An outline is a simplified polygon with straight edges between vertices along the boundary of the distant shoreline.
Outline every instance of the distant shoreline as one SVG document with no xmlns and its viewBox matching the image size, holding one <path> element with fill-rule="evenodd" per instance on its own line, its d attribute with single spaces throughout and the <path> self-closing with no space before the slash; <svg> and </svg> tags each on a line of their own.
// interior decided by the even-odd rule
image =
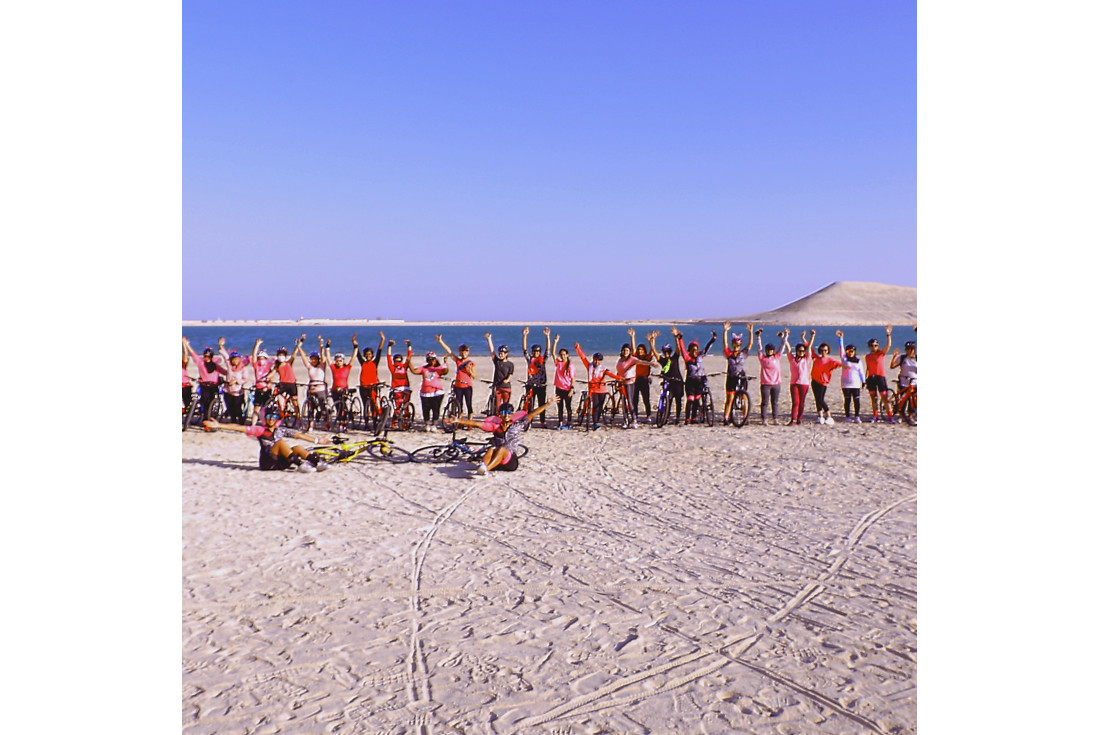
<svg viewBox="0 0 1100 735">
<path fill-rule="evenodd" d="M 411 321 L 396 319 L 301 319 L 297 320 L 182 320 L 183 327 L 279 326 L 423 326 L 499 326 L 552 325 L 594 326 L 628 324 L 656 325 L 697 323 L 701 321 L 696 319 L 665 320 L 591 321 Z"/>
</svg>

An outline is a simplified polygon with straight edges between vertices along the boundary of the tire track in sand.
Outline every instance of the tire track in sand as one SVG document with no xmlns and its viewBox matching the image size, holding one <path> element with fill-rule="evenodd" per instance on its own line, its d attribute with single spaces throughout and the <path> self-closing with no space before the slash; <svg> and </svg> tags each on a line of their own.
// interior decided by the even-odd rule
<svg viewBox="0 0 1100 735">
<path fill-rule="evenodd" d="M 662 623 L 657 623 L 666 631 L 692 640 L 704 647 L 678 659 L 615 681 L 597 690 L 564 703 L 541 715 L 520 719 L 508 733 L 517 735 L 529 728 L 567 717 L 574 717 L 610 708 L 632 705 L 644 700 L 676 689 L 717 671 L 731 663 L 737 663 L 834 710 L 841 715 L 881 735 L 887 734 L 877 723 L 849 710 L 840 702 L 741 658 L 763 637 L 763 633 L 742 634 L 718 647 L 712 647 L 690 635 Z M 833 564 L 814 581 L 806 585 L 775 613 L 767 618 L 768 623 L 779 622 L 826 589 L 823 583 L 836 576 L 844 566 L 866 532 L 880 519 L 898 506 L 915 501 L 917 495 L 911 495 L 863 516 L 847 536 L 843 550 Z M 690 664 L 715 654 L 722 659 L 663 683 L 654 689 L 612 698 L 613 694 L 651 679 L 673 669 Z M 738 647 L 733 651 L 727 651 L 734 646 Z"/>
</svg>

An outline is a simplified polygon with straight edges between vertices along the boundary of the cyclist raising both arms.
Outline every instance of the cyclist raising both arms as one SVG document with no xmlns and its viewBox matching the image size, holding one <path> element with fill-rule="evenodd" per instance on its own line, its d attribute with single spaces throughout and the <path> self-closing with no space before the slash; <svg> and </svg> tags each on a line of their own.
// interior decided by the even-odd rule
<svg viewBox="0 0 1100 735">
<path fill-rule="evenodd" d="M 552 352 L 556 354 L 555 363 L 555 376 L 554 381 L 556 402 L 558 406 L 558 430 L 566 430 L 571 428 L 573 418 L 572 411 L 572 396 L 574 391 L 575 369 L 570 360 L 568 350 L 564 348 L 558 349 L 558 345 L 561 335 L 554 336 Z M 563 404 L 568 418 L 563 423 Z"/>
<path fill-rule="evenodd" d="M 537 344 L 532 346 L 530 356 L 528 352 L 527 338 L 530 330 L 526 325 L 522 332 L 522 342 L 523 354 L 527 362 L 527 383 L 532 389 L 532 400 L 536 406 L 546 402 L 547 382 L 546 365 L 546 355 L 542 355 L 542 347 Z M 551 331 L 549 327 L 545 327 L 543 331 L 546 341 L 546 352 L 551 352 L 550 335 Z M 541 419 L 542 428 L 546 428 L 546 415 L 542 412 Z"/>
<path fill-rule="evenodd" d="M 225 338 L 221 337 L 218 341 L 219 353 L 227 365 L 224 396 L 228 414 L 231 420 L 239 424 L 245 423 L 244 412 L 246 378 L 247 368 L 251 363 L 250 358 L 241 356 L 238 351 L 227 352 L 225 346 Z"/>
<path fill-rule="evenodd" d="M 837 330 L 841 352 L 844 356 L 841 360 L 842 367 L 841 382 L 844 404 L 845 418 L 847 422 L 861 423 L 860 415 L 860 394 L 866 379 L 856 352 L 856 345 L 845 345 L 842 330 Z M 852 417 L 850 410 L 854 402 L 855 415 Z"/>
<path fill-rule="evenodd" d="M 352 336 L 353 350 L 360 366 L 359 383 L 359 390 L 365 414 L 371 417 L 377 417 L 380 412 L 380 407 L 378 402 L 377 387 L 380 382 L 378 371 L 385 344 L 385 334 L 379 331 L 380 341 L 377 353 L 367 346 L 360 353 L 356 332 Z"/>
<path fill-rule="evenodd" d="M 426 431 L 431 432 L 436 430 L 435 423 L 439 421 L 441 404 L 445 394 L 442 377 L 448 373 L 449 369 L 446 365 L 441 364 L 435 352 L 429 350 L 425 355 L 425 363 L 422 367 L 410 366 L 410 371 L 422 377 L 420 392 L 422 411 Z"/>
<path fill-rule="evenodd" d="M 879 411 L 881 406 L 882 413 L 891 423 L 895 420 L 887 396 L 888 387 L 885 373 L 886 367 L 886 356 L 891 347 L 892 341 L 892 325 L 886 325 L 885 330 L 887 336 L 885 350 L 880 350 L 878 340 L 873 338 L 868 341 L 869 353 L 865 356 L 866 372 L 866 382 L 871 401 L 872 413 L 872 424 L 879 421 Z"/>
<path fill-rule="evenodd" d="M 598 352 L 594 353 L 590 362 L 584 353 L 580 343 L 576 341 L 574 348 L 576 353 L 584 365 L 587 371 L 590 403 L 590 408 L 594 431 L 599 428 L 604 404 L 608 394 L 607 379 L 624 380 L 623 376 L 602 365 L 603 355 Z"/>
<path fill-rule="evenodd" d="M 702 402 L 705 383 L 706 373 L 702 358 L 708 354 L 710 348 L 717 339 L 717 332 L 712 329 L 712 337 L 700 352 L 698 341 L 693 341 L 685 348 L 681 332 L 676 327 L 672 327 L 672 333 L 676 339 L 679 351 L 684 360 L 686 373 L 685 384 L 685 391 L 687 399 L 687 407 L 685 423 L 690 424 L 702 421 Z"/>
<path fill-rule="evenodd" d="M 473 412 L 473 386 L 476 379 L 476 367 L 473 361 L 469 357 L 469 347 L 465 344 L 459 345 L 457 358 L 444 340 L 441 334 L 436 334 L 435 338 L 445 352 L 447 356 L 455 362 L 456 370 L 452 388 L 456 395 L 460 406 L 464 402 L 466 406 L 466 418 L 471 420 Z"/>
<path fill-rule="evenodd" d="M 269 378 L 275 370 L 276 364 L 269 356 L 266 350 L 261 350 L 262 339 L 257 338 L 252 349 L 251 362 L 254 376 L 255 390 L 253 401 L 253 409 L 251 424 L 255 425 L 259 422 L 261 410 L 265 409 L 272 396 L 272 388 Z"/>
<path fill-rule="evenodd" d="M 890 369 L 900 368 L 898 375 L 899 390 L 903 390 L 917 383 L 917 354 L 915 341 L 907 341 L 904 346 L 905 353 L 902 355 L 896 348 L 893 353 L 890 365 Z"/>
<path fill-rule="evenodd" d="M 662 346 L 658 361 L 662 378 L 668 382 L 669 396 L 670 402 L 675 402 L 676 407 L 675 414 L 675 419 L 670 419 L 670 423 L 679 423 L 682 409 L 684 390 L 684 384 L 679 362 L 679 358 L 672 344 L 666 344 Z M 655 353 L 655 339 L 660 333 L 656 331 L 651 333 L 652 337 L 650 343 Z"/>
<path fill-rule="evenodd" d="M 766 425 L 766 419 L 767 407 L 770 402 L 773 425 L 778 425 L 777 410 L 781 387 L 781 355 L 777 354 L 774 345 L 769 343 L 761 348 L 763 329 L 757 329 L 755 335 L 757 339 L 760 368 L 761 419 L 762 425 Z M 783 338 L 784 334 L 781 330 L 776 336 Z"/>
<path fill-rule="evenodd" d="M 217 362 L 213 349 L 206 347 L 201 358 L 192 348 L 188 339 L 183 337 L 183 345 L 195 362 L 199 372 L 200 396 L 200 404 L 203 418 L 209 418 L 210 408 L 218 393 L 220 376 L 227 373 L 227 368 Z"/>
<path fill-rule="evenodd" d="M 749 335 L 749 343 L 743 352 L 742 347 L 742 336 L 735 333 L 731 339 L 729 334 L 732 323 L 726 320 L 723 324 L 723 344 L 729 346 L 724 346 L 723 350 L 727 361 L 727 371 L 723 412 L 723 424 L 728 425 L 731 420 L 731 415 L 734 402 L 734 397 L 739 379 L 747 379 L 744 362 L 747 353 L 753 348 L 753 324 L 746 324 Z"/>
<path fill-rule="evenodd" d="M 204 421 L 204 426 L 210 430 L 225 429 L 244 433 L 257 439 L 260 443 L 259 462 L 259 470 L 285 470 L 295 466 L 301 471 L 322 471 L 328 469 L 328 464 L 322 461 L 318 455 L 299 445 L 291 445 L 290 440 L 302 440 L 314 443 L 327 443 L 325 440 L 282 426 L 274 413 L 266 413 L 263 426 L 244 426 L 233 424 L 222 424 L 212 419 Z"/>
<path fill-rule="evenodd" d="M 394 414 L 397 415 L 397 411 L 403 404 L 411 399 L 411 388 L 408 376 L 408 371 L 413 355 L 411 343 L 408 339 L 404 340 L 406 347 L 406 356 L 398 355 L 394 356 L 392 351 L 395 341 L 391 339 L 387 345 L 387 362 L 391 377 L 391 388 L 394 394 Z"/>
<path fill-rule="evenodd" d="M 790 369 L 790 388 L 792 403 L 791 416 L 786 425 L 800 425 L 804 414 L 806 397 L 811 380 L 812 362 L 809 352 L 811 343 L 806 342 L 806 332 L 802 331 L 802 341 L 798 343 L 792 351 L 789 341 L 790 329 L 786 328 L 783 334 L 783 351 L 788 357 Z"/>
<path fill-rule="evenodd" d="M 499 350 L 495 350 L 491 333 L 486 332 L 485 336 L 494 366 L 494 371 L 491 388 L 495 395 L 497 407 L 509 402 L 511 394 L 511 377 L 514 372 L 514 364 L 507 359 L 509 352 L 506 345 L 502 345 Z"/>
<path fill-rule="evenodd" d="M 291 402 L 295 415 L 300 415 L 300 409 L 298 399 L 297 379 L 294 367 L 294 362 L 300 350 L 300 346 L 306 338 L 303 333 L 295 342 L 294 350 L 290 353 L 284 346 L 278 349 L 276 355 L 276 367 L 278 379 L 277 388 L 280 394 L 284 395 Z"/>
<path fill-rule="evenodd" d="M 818 354 L 813 356 L 811 371 L 811 383 L 819 424 L 833 425 L 834 421 L 832 417 L 826 401 L 826 392 L 833 371 L 841 367 L 842 363 L 836 359 L 829 356 L 831 349 L 828 344 L 823 341 L 818 348 Z M 816 334 L 812 329 L 812 335 Z M 811 344 L 813 340 L 813 336 L 811 336 Z"/>
</svg>

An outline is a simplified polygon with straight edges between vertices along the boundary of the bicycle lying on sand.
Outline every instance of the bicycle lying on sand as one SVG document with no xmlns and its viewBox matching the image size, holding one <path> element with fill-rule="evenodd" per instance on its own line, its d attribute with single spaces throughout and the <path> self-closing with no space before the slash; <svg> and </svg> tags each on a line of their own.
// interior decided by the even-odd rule
<svg viewBox="0 0 1100 735">
<path fill-rule="evenodd" d="M 333 444 L 311 446 L 311 451 L 317 454 L 325 462 L 348 462 L 366 454 L 375 459 L 381 459 L 396 463 L 406 463 L 411 461 L 412 457 L 410 452 L 393 444 L 385 435 L 362 441 L 351 442 L 348 437 L 337 435 L 332 437 Z"/>
<path fill-rule="evenodd" d="M 412 452 L 412 461 L 424 463 L 443 463 L 467 460 L 474 462 L 480 461 L 483 455 L 492 445 L 486 441 L 470 441 L 466 437 L 458 438 L 453 431 L 450 443 L 422 447 Z M 521 443 L 515 455 L 519 459 L 527 454 L 529 448 Z"/>
</svg>

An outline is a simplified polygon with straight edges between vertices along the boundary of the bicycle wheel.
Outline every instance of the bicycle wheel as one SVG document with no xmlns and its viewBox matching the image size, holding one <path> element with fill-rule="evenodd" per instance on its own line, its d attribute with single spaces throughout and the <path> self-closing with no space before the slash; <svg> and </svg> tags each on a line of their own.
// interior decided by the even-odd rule
<svg viewBox="0 0 1100 735">
<path fill-rule="evenodd" d="M 590 428 L 590 404 L 589 395 L 586 391 L 581 393 L 580 400 L 578 406 L 577 417 L 578 423 L 587 430 Z"/>
<path fill-rule="evenodd" d="M 406 463 L 412 461 L 412 456 L 409 452 L 386 441 L 370 443 L 367 448 L 368 454 L 377 459 L 383 459 L 395 463 Z"/>
<path fill-rule="evenodd" d="M 458 397 L 452 393 L 442 412 L 442 417 L 446 420 L 451 421 L 461 416 L 461 403 Z"/>
<path fill-rule="evenodd" d="M 289 428 L 297 428 L 300 422 L 301 417 L 299 408 L 292 401 L 286 400 L 279 405 L 282 424 Z"/>
<path fill-rule="evenodd" d="M 363 413 L 363 407 L 360 399 L 358 395 L 353 395 L 345 404 L 345 418 L 347 426 L 341 430 L 348 430 L 359 427 L 360 419 Z"/>
<path fill-rule="evenodd" d="M 415 408 L 410 401 L 405 401 L 397 411 L 393 423 L 393 428 L 402 431 L 408 431 L 412 429 L 415 417 Z"/>
<path fill-rule="evenodd" d="M 670 397 L 667 391 L 662 391 L 659 401 L 656 413 L 656 426 L 660 428 L 666 425 L 669 419 L 671 402 Z"/>
<path fill-rule="evenodd" d="M 703 419 L 707 426 L 713 426 L 715 420 L 713 398 L 709 388 L 704 389 L 702 404 Z"/>
<path fill-rule="evenodd" d="M 378 400 L 378 413 L 372 413 L 371 422 L 371 430 L 376 434 L 389 428 L 390 421 L 393 414 L 393 406 L 388 396 L 381 396 Z"/>
<path fill-rule="evenodd" d="M 412 462 L 433 463 L 455 462 L 462 458 L 461 451 L 452 444 L 445 445 L 432 445 L 419 448 L 411 453 Z"/>
<path fill-rule="evenodd" d="M 613 424 L 617 415 L 621 409 L 621 396 L 618 390 L 614 390 L 609 392 L 608 396 L 605 403 L 604 410 L 605 422 L 609 425 Z"/>
<path fill-rule="evenodd" d="M 528 453 L 529 449 L 526 445 L 519 444 L 516 453 L 515 451 L 515 455 L 518 459 L 524 457 Z"/>
<path fill-rule="evenodd" d="M 490 385 L 490 391 L 486 402 L 485 411 L 485 415 L 488 416 L 496 415 L 497 409 L 497 398 L 495 388 Z"/>
<path fill-rule="evenodd" d="M 749 394 L 744 391 L 738 391 L 734 393 L 731 417 L 731 421 L 735 427 L 739 428 L 745 425 L 751 412 L 751 400 Z"/>
<path fill-rule="evenodd" d="M 902 402 L 900 409 L 902 415 L 907 424 L 913 426 L 917 425 L 917 395 L 914 389 Z"/>
</svg>

